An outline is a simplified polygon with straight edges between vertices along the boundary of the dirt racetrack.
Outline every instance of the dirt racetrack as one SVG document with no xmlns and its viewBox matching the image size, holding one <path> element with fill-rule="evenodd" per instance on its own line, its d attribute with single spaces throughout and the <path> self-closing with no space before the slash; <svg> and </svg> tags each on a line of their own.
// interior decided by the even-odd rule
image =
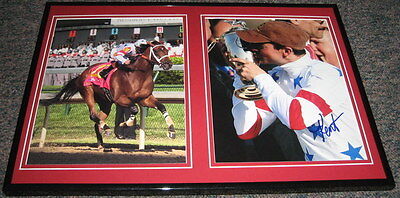
<svg viewBox="0 0 400 198">
<path fill-rule="evenodd" d="M 31 146 L 28 159 L 28 164 L 145 164 L 152 163 L 150 164 L 167 163 L 185 163 L 186 159 L 186 152 L 184 147 L 171 147 L 147 146 L 145 150 L 139 150 L 132 145 L 122 144 L 116 144 L 108 145 L 108 148 L 111 148 L 112 152 L 104 152 L 101 150 L 97 149 L 95 145 L 87 144 L 88 145 L 76 144 L 64 144 L 60 145 L 46 145 L 44 148 L 40 148 L 34 145 Z"/>
</svg>

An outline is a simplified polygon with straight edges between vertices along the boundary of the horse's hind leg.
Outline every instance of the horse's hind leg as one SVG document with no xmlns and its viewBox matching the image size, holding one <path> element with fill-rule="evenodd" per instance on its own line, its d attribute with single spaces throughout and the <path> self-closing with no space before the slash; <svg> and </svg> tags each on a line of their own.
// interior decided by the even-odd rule
<svg viewBox="0 0 400 198">
<path fill-rule="evenodd" d="M 104 100 L 98 99 L 97 101 L 99 105 L 100 111 L 98 114 L 98 119 L 101 121 L 96 122 L 95 127 L 96 136 L 98 141 L 99 148 L 102 149 L 103 149 L 104 152 L 112 152 L 111 148 L 106 148 L 104 145 L 102 136 L 101 132 L 104 132 L 105 135 L 108 136 L 111 134 L 111 130 L 110 128 L 104 121 L 108 116 L 111 110 L 111 105 L 113 104 L 109 102 Z"/>
<path fill-rule="evenodd" d="M 97 123 L 94 125 L 94 129 L 96 134 L 98 149 L 104 149 L 104 145 L 102 135 L 100 131 L 101 131 L 101 130 L 98 124 Z"/>
<path fill-rule="evenodd" d="M 112 132 L 110 127 L 105 123 L 105 120 L 108 116 L 111 110 L 112 103 L 104 100 L 99 100 L 98 102 L 100 110 L 100 113 L 99 111 L 98 116 L 100 120 L 100 126 L 101 128 L 104 132 L 106 136 L 109 136 L 111 133 Z"/>
<path fill-rule="evenodd" d="M 112 152 L 111 148 L 106 148 L 104 145 L 103 139 L 101 131 L 102 131 L 102 129 L 99 125 L 99 124 L 96 123 L 94 126 L 94 129 L 96 134 L 98 149 L 103 150 L 103 152 Z"/>
<path fill-rule="evenodd" d="M 152 108 L 156 108 L 157 109 L 162 113 L 167 125 L 168 125 L 168 137 L 175 140 L 176 134 L 174 126 L 174 123 L 171 117 L 168 113 L 165 106 L 161 103 L 152 95 L 147 98 L 139 102 L 140 105 Z"/>
<path fill-rule="evenodd" d="M 98 113 L 96 110 L 95 106 L 96 102 L 94 98 L 94 92 L 92 87 L 91 86 L 87 86 L 80 90 L 80 93 L 82 97 L 86 103 L 89 109 L 90 116 L 90 119 L 96 123 L 94 127 L 96 133 L 98 148 L 104 148 L 102 134 L 101 136 L 101 132 L 104 128 L 105 124 L 105 122 L 101 120 L 101 117 L 106 117 L 103 115 Z"/>
</svg>

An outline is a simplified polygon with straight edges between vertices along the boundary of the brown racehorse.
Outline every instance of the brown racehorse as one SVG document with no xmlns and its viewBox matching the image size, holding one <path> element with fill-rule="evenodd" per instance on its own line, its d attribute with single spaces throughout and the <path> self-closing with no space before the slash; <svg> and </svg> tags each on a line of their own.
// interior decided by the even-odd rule
<svg viewBox="0 0 400 198">
<path fill-rule="evenodd" d="M 111 131 L 105 121 L 109 114 L 113 103 L 120 106 L 130 109 L 131 117 L 125 122 L 120 125 L 131 126 L 138 111 L 136 104 L 146 107 L 158 109 L 163 115 L 168 126 L 168 137 L 173 139 L 175 136 L 174 124 L 164 105 L 157 100 L 152 94 L 154 86 L 153 78 L 152 77 L 154 64 L 157 64 L 166 71 L 172 67 L 172 63 L 168 56 L 168 51 L 165 46 L 155 41 L 141 47 L 142 54 L 129 57 L 131 63 L 127 65 L 120 65 L 110 78 L 110 94 L 106 94 L 105 90 L 96 85 L 84 86 L 84 81 L 90 74 L 90 69 L 100 64 L 92 65 L 75 78 L 70 80 L 55 97 L 46 101 L 47 105 L 58 101 L 67 100 L 79 92 L 89 108 L 90 115 L 90 119 L 96 123 L 94 127 L 96 133 L 98 146 L 100 149 L 104 148 L 101 131 L 109 135 Z M 100 112 L 96 111 L 95 104 L 99 104 Z"/>
</svg>

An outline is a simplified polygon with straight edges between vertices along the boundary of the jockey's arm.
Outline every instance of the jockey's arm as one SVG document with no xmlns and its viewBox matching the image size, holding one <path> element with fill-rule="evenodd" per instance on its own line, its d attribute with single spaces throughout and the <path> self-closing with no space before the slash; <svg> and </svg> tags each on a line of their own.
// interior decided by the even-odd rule
<svg viewBox="0 0 400 198">
<path fill-rule="evenodd" d="M 126 54 L 125 54 L 120 51 L 116 53 L 115 59 L 122 64 L 127 64 L 125 63 L 129 61 L 129 60 L 126 56 Z"/>
<path fill-rule="evenodd" d="M 134 54 L 135 52 L 135 50 L 133 46 L 129 46 L 131 47 L 126 47 L 123 49 L 117 52 L 116 51 L 115 58 L 116 60 L 122 64 L 129 64 L 130 62 L 130 58 L 129 60 L 128 56 Z"/>
<path fill-rule="evenodd" d="M 264 99 L 262 99 L 255 101 L 246 101 L 233 96 L 232 98 L 233 106 L 232 110 L 232 114 L 234 118 L 234 126 L 236 130 L 238 137 L 242 139 L 251 139 L 256 137 L 262 133 L 267 128 L 276 120 L 276 116 L 270 109 Z M 237 89 L 243 87 L 244 85 L 240 79 L 241 77 L 235 73 L 235 77 L 233 85 Z"/>
</svg>

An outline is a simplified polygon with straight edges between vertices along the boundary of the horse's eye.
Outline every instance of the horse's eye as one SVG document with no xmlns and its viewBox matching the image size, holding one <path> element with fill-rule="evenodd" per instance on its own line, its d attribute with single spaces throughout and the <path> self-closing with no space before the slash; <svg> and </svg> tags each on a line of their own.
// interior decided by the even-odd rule
<svg viewBox="0 0 400 198">
<path fill-rule="evenodd" d="M 157 52 L 164 51 L 164 49 L 162 48 L 156 48 L 155 51 Z"/>
</svg>

